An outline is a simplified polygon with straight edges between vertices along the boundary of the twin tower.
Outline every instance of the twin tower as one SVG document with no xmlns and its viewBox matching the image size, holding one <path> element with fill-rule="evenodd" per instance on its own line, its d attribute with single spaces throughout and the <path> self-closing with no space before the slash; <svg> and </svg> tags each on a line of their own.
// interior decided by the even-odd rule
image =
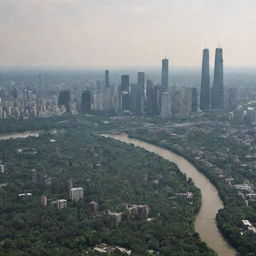
<svg viewBox="0 0 256 256">
<path fill-rule="evenodd" d="M 209 53 L 209 49 L 204 49 L 203 52 L 202 71 L 201 82 L 200 105 L 200 109 L 204 111 L 208 111 L 210 108 L 215 109 L 220 109 L 224 107 L 224 95 L 223 72 L 223 49 L 221 48 L 217 48 L 215 54 L 215 63 L 214 72 L 213 85 L 214 86 L 210 87 L 210 76 Z"/>
</svg>

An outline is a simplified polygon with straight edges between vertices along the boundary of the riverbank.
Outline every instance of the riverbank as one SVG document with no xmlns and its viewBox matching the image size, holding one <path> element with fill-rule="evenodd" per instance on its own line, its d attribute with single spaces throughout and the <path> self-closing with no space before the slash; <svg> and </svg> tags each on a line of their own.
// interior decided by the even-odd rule
<svg viewBox="0 0 256 256">
<path fill-rule="evenodd" d="M 210 248 L 217 252 L 219 256 L 233 256 L 237 254 L 237 253 L 233 248 L 229 246 L 225 239 L 219 231 L 216 221 L 216 215 L 220 209 L 224 207 L 222 201 L 219 196 L 217 189 L 212 185 L 208 178 L 197 170 L 193 165 L 184 158 L 170 151 L 154 145 L 136 139 L 132 139 L 125 135 L 110 135 L 108 136 L 126 143 L 130 143 L 143 148 L 160 156 L 176 164 L 182 172 L 184 172 L 187 176 L 192 179 L 197 187 L 201 190 L 202 196 L 202 205 L 200 210 L 196 218 L 195 227 L 196 232 L 198 232 L 202 240 L 206 242 Z"/>
</svg>

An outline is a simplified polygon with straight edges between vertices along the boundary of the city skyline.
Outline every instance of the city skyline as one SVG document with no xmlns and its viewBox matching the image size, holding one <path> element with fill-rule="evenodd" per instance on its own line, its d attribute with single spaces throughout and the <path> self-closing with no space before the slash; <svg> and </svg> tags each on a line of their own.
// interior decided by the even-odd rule
<svg viewBox="0 0 256 256">
<path fill-rule="evenodd" d="M 171 1 L 139 0 L 122 1 L 112 0 L 107 1 L 57 0 L 26 0 L 22 1 L 12 0 L 2 0 L 0 4 L 1 23 L 0 32 L 4 39 L 0 45 L 0 66 L 75 66 L 79 67 L 86 66 L 133 66 L 138 65 L 159 66 L 159 59 L 166 57 L 170 60 L 172 66 L 200 66 L 201 61 L 200 54 L 203 48 L 215 49 L 220 46 L 225 49 L 225 66 L 256 66 L 256 50 L 253 44 L 254 40 L 253 30 L 256 19 L 254 12 L 255 0 L 228 0 L 224 2 L 219 0 L 214 1 L 196 0 L 181 1 L 175 0 Z"/>
</svg>

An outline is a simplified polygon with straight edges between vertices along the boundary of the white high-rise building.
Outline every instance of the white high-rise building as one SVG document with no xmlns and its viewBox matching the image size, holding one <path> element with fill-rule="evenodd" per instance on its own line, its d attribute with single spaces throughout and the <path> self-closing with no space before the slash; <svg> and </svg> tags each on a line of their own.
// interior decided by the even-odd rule
<svg viewBox="0 0 256 256">
<path fill-rule="evenodd" d="M 72 201 L 76 201 L 76 202 L 83 198 L 83 188 L 79 187 L 81 188 L 71 188 L 70 191 L 70 198 Z"/>
</svg>

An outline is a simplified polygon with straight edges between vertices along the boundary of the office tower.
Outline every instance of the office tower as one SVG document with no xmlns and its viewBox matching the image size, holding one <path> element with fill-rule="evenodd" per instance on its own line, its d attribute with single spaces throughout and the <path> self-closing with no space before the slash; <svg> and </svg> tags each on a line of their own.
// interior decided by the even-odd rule
<svg viewBox="0 0 256 256">
<path fill-rule="evenodd" d="M 185 88 L 185 96 L 184 94 L 185 99 L 183 101 L 185 104 L 186 105 L 185 114 L 189 114 L 197 111 L 197 89 L 195 88 Z"/>
<path fill-rule="evenodd" d="M 70 112 L 70 91 L 68 90 L 64 90 L 60 92 L 59 97 L 58 105 L 61 106 L 65 106 L 67 112 Z"/>
<path fill-rule="evenodd" d="M 155 113 L 153 113 L 154 95 L 154 85 L 151 80 L 147 80 L 146 93 L 146 101 L 145 112 L 147 116 L 151 116 Z"/>
<path fill-rule="evenodd" d="M 138 72 L 137 83 L 139 90 L 141 94 L 144 94 L 145 76 L 145 73 L 143 72 Z"/>
<path fill-rule="evenodd" d="M 237 88 L 229 88 L 228 91 L 228 98 L 227 103 L 228 101 L 228 106 L 236 106 L 238 103 L 238 92 Z"/>
<path fill-rule="evenodd" d="M 198 108 L 198 99 L 197 88 L 192 88 L 192 112 L 197 112 Z"/>
<path fill-rule="evenodd" d="M 160 101 L 161 101 L 160 99 L 161 95 L 160 90 L 161 92 L 161 87 L 158 85 L 157 84 L 154 88 L 153 104 L 153 114 L 156 115 L 160 114 L 161 106 Z"/>
<path fill-rule="evenodd" d="M 89 203 L 89 207 L 91 212 L 95 213 L 98 209 L 98 203 L 93 201 Z"/>
<path fill-rule="evenodd" d="M 201 82 L 200 101 L 200 109 L 204 111 L 208 111 L 210 107 L 210 81 L 209 62 L 209 51 L 208 49 L 204 49 L 203 52 L 202 69 L 201 78 Z"/>
<path fill-rule="evenodd" d="M 173 87 L 172 94 L 172 112 L 174 115 L 179 114 L 184 114 L 186 111 L 187 113 L 188 99 L 186 99 L 187 95 L 187 91 L 186 88 L 181 88 Z M 184 99 L 185 97 L 185 101 Z"/>
<path fill-rule="evenodd" d="M 137 104 L 137 85 L 132 84 L 130 87 L 130 110 L 135 114 L 136 114 Z"/>
<path fill-rule="evenodd" d="M 110 87 L 109 76 L 109 70 L 105 70 L 105 88 L 109 88 Z"/>
<path fill-rule="evenodd" d="M 168 59 L 163 59 L 162 62 L 162 75 L 161 86 L 161 90 L 162 92 L 166 92 L 168 91 L 168 87 L 169 73 L 169 63 Z"/>
<path fill-rule="evenodd" d="M 214 109 L 223 108 L 224 106 L 224 94 L 223 75 L 223 49 L 219 48 L 216 49 L 215 58 L 214 77 L 213 83 L 212 94 L 212 108 Z"/>
<path fill-rule="evenodd" d="M 143 72 L 138 72 L 137 89 L 136 106 L 136 113 L 137 115 L 141 115 L 144 114 L 145 100 L 144 90 L 145 84 L 145 73 Z"/>
<path fill-rule="evenodd" d="M 83 188 L 79 187 L 81 188 L 71 188 L 70 191 L 70 198 L 71 200 L 76 202 L 83 198 Z"/>
<path fill-rule="evenodd" d="M 40 202 L 42 206 L 47 206 L 47 196 L 42 195 L 40 199 Z"/>
<path fill-rule="evenodd" d="M 87 90 L 83 92 L 82 95 L 82 104 L 81 109 L 82 113 L 90 113 L 91 111 L 91 92 L 88 90 Z"/>
<path fill-rule="evenodd" d="M 121 95 L 121 109 L 122 111 L 129 110 L 130 110 L 130 96 L 128 92 L 129 91 L 123 91 Z"/>
<path fill-rule="evenodd" d="M 162 92 L 161 95 L 161 117 L 162 117 L 166 118 L 171 117 L 172 113 L 171 106 L 171 97 L 169 92 Z"/>
<path fill-rule="evenodd" d="M 245 117 L 243 108 L 241 108 L 234 110 L 232 113 L 232 122 L 235 124 L 240 124 L 244 123 Z"/>
<path fill-rule="evenodd" d="M 127 91 L 128 93 L 129 89 L 129 75 L 122 75 L 121 78 L 121 91 Z"/>
<path fill-rule="evenodd" d="M 186 114 L 187 115 L 191 114 L 192 110 L 192 88 L 185 88 L 185 93 L 184 98 L 186 98 L 182 101 L 185 103 L 183 103 L 185 106 L 185 111 L 182 111 L 182 114 Z"/>
</svg>

